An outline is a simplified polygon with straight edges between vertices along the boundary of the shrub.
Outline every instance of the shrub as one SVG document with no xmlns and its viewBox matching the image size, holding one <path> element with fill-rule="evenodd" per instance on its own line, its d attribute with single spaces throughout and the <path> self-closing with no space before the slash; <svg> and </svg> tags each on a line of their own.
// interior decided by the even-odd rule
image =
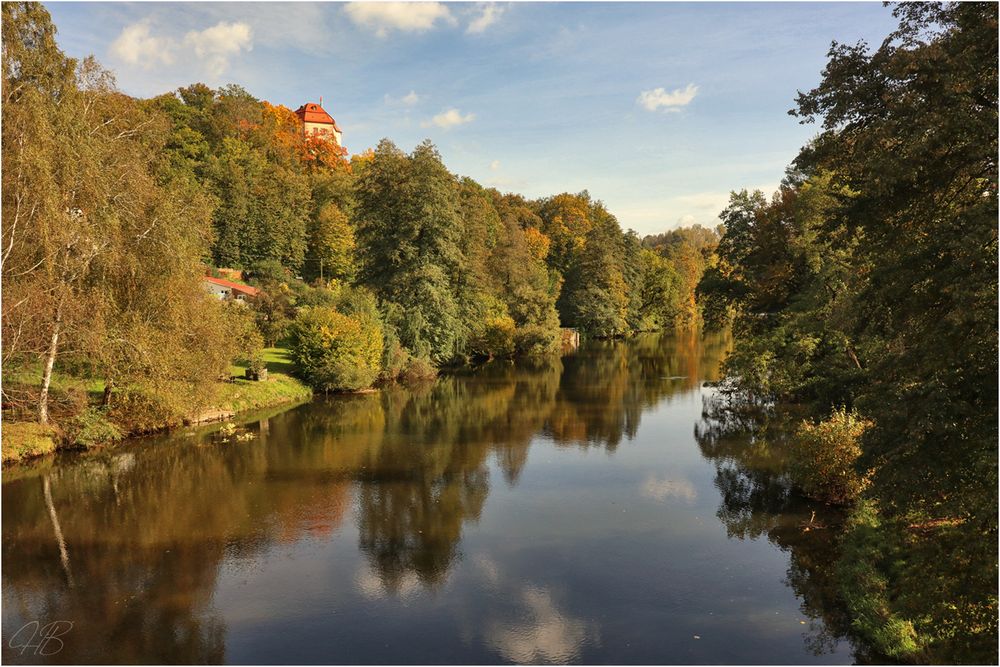
<svg viewBox="0 0 1000 667">
<path fill-rule="evenodd" d="M 875 505 L 870 501 L 862 501 L 852 511 L 845 528 L 842 553 L 835 566 L 834 571 L 840 593 L 853 619 L 851 627 L 880 653 L 895 660 L 914 662 L 922 642 L 910 620 L 902 616 L 895 609 L 886 574 L 880 570 L 879 564 L 901 561 L 894 535 L 882 526 Z"/>
<path fill-rule="evenodd" d="M 515 331 L 516 327 L 513 318 L 506 314 L 496 314 L 489 316 L 478 326 L 470 343 L 470 350 L 473 355 L 490 358 L 497 357 L 512 357 L 515 350 Z"/>
<path fill-rule="evenodd" d="M 437 369 L 431 361 L 425 358 L 413 356 L 409 358 L 408 362 L 399 377 L 403 382 L 414 382 L 430 380 L 434 379 L 437 375 Z"/>
<path fill-rule="evenodd" d="M 559 330 L 539 325 L 532 324 L 523 326 L 517 329 L 514 335 L 514 344 L 516 352 L 523 355 L 534 356 L 547 354 L 557 351 L 559 347 Z"/>
<path fill-rule="evenodd" d="M 73 418 L 67 426 L 67 438 L 70 443 L 79 447 L 89 448 L 117 441 L 122 438 L 122 432 L 117 426 L 108 420 L 104 411 L 94 408 L 88 408 Z"/>
<path fill-rule="evenodd" d="M 354 391 L 371 386 L 380 371 L 384 343 L 381 327 L 377 319 L 370 317 L 350 317 L 327 307 L 308 307 L 300 311 L 291 328 L 291 354 L 301 378 L 315 388 L 328 391 Z"/>
<path fill-rule="evenodd" d="M 252 361 L 255 357 L 259 356 L 264 345 L 264 340 L 255 320 L 255 314 L 248 308 L 234 302 L 224 304 L 225 323 L 228 340 L 233 344 L 233 353 L 236 358 L 246 361 Z"/>
<path fill-rule="evenodd" d="M 180 385 L 172 391 L 153 388 L 128 387 L 116 393 L 111 405 L 105 414 L 106 419 L 118 425 L 121 430 L 128 433 L 145 433 L 152 432 L 168 427 L 180 425 L 186 415 L 186 406 L 171 398 L 181 395 L 181 388 L 188 385 Z"/>
<path fill-rule="evenodd" d="M 856 470 L 856 463 L 861 454 L 860 439 L 872 423 L 858 416 L 856 412 L 841 408 L 833 411 L 830 417 L 816 424 L 804 421 L 797 430 L 792 442 L 791 472 L 795 482 L 807 496 L 828 503 L 845 504 L 856 498 L 867 485 L 869 479 Z"/>
</svg>

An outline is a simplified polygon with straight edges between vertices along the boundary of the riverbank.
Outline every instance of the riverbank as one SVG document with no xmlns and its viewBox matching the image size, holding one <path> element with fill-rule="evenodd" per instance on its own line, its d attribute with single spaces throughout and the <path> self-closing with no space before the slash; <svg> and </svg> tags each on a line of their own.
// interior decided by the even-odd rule
<svg viewBox="0 0 1000 667">
<path fill-rule="evenodd" d="M 64 423 L 90 420 L 84 426 L 88 436 L 81 438 L 79 424 L 74 430 L 56 425 L 43 425 L 33 421 L 12 421 L 5 416 L 0 443 L 3 464 L 19 463 L 50 454 L 62 449 L 84 449 L 110 443 L 130 436 L 166 430 L 184 424 L 203 423 L 230 419 L 242 413 L 301 402 L 312 397 L 312 389 L 291 375 L 292 365 L 285 348 L 268 348 L 263 351 L 268 371 L 266 380 L 252 381 L 244 378 L 246 365 L 232 365 L 230 381 L 218 383 L 216 399 L 208 406 L 189 414 L 182 414 L 169 410 L 160 410 L 145 418 L 126 422 L 113 416 L 107 417 L 93 407 L 103 394 L 104 386 L 102 381 L 62 374 L 53 378 L 53 392 L 58 395 L 84 397 L 85 408 L 78 415 L 69 415 Z"/>
</svg>

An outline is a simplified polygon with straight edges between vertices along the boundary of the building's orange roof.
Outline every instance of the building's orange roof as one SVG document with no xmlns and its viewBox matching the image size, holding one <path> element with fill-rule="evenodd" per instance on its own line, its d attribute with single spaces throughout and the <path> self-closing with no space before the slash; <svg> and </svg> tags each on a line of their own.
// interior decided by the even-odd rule
<svg viewBox="0 0 1000 667">
<path fill-rule="evenodd" d="M 210 276 L 204 276 L 204 280 L 214 284 L 229 288 L 236 291 L 244 293 L 250 296 L 255 296 L 259 293 L 258 289 L 251 286 L 223 279 Z"/>
<path fill-rule="evenodd" d="M 304 124 L 307 122 L 333 125 L 337 132 L 341 132 L 340 128 L 332 117 L 318 104 L 309 102 L 303 105 L 294 112 Z"/>
</svg>

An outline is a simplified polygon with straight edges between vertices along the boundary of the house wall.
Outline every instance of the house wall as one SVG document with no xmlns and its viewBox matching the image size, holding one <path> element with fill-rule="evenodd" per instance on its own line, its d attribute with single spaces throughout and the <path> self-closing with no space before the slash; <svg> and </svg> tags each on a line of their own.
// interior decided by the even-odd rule
<svg viewBox="0 0 1000 667">
<path fill-rule="evenodd" d="M 332 137 L 338 146 L 342 145 L 341 133 L 335 131 L 331 125 L 323 123 L 305 122 L 303 125 L 304 131 L 306 135 L 317 134 L 324 134 Z"/>
<path fill-rule="evenodd" d="M 231 291 L 229 288 L 206 281 L 203 281 L 203 285 L 209 293 L 221 299 L 227 299 Z"/>
</svg>

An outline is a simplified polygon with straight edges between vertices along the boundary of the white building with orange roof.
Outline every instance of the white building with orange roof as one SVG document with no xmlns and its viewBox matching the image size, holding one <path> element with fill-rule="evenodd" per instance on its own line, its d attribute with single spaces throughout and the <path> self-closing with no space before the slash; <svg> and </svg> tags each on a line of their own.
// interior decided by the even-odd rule
<svg viewBox="0 0 1000 667">
<path fill-rule="evenodd" d="M 307 102 L 294 112 L 302 123 L 303 131 L 306 136 L 315 135 L 325 135 L 333 139 L 338 146 L 342 146 L 342 133 L 341 129 L 334 119 L 322 108 L 322 96 L 319 103 Z"/>
</svg>

